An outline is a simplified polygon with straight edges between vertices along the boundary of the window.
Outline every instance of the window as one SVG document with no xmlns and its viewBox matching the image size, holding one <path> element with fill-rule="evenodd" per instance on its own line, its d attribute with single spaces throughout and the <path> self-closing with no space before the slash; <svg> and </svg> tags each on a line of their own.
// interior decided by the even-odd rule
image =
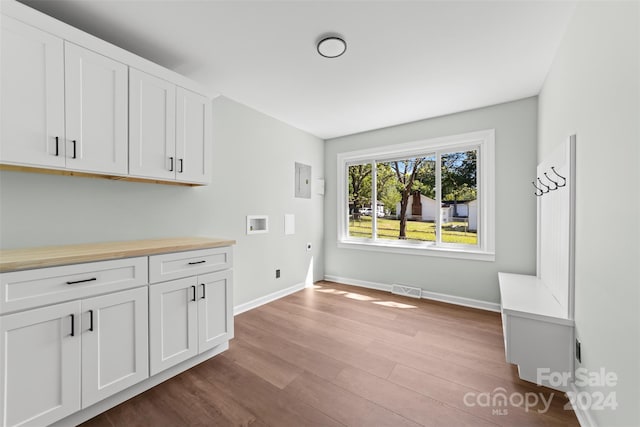
<svg viewBox="0 0 640 427">
<path fill-rule="evenodd" d="M 465 134 L 338 154 L 338 244 L 341 247 L 494 261 L 494 130 L 488 130 Z"/>
</svg>

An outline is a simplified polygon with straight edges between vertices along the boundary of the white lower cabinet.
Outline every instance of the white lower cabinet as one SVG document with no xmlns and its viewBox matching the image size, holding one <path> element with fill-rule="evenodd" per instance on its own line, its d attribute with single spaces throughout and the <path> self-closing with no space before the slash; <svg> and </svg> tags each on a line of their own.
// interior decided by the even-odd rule
<svg viewBox="0 0 640 427">
<path fill-rule="evenodd" d="M 185 278 L 151 285 L 149 302 L 150 308 L 150 371 L 153 375 L 227 341 L 233 337 L 232 282 L 232 270 L 224 270 L 218 272 Z"/>
<path fill-rule="evenodd" d="M 49 424 L 118 392 L 148 377 L 148 336 L 147 287 L 139 288 L 78 301 L 69 302 L 0 317 L 0 329 L 2 336 L 0 347 L 0 363 L 4 387 L 0 392 L 2 399 L 2 426 L 27 425 L 41 426 Z"/>
<path fill-rule="evenodd" d="M 203 352 L 231 339 L 234 335 L 232 284 L 232 274 L 231 269 L 219 272 L 198 276 L 201 293 L 198 302 L 198 344 L 199 352 Z"/>
<path fill-rule="evenodd" d="M 114 405 L 207 358 L 226 350 L 234 333 L 232 301 L 232 247 L 217 247 L 119 259 L 0 272 L 0 415 L 0 427 L 13 426 L 75 425 L 96 415 L 101 410 Z M 149 377 L 182 362 L 186 363 L 155 378 Z"/>
<path fill-rule="evenodd" d="M 77 320 L 81 304 L 78 300 L 0 317 L 0 361 L 2 381 L 3 386 L 0 391 L 3 426 L 40 426 L 47 425 L 81 409 L 81 343 Z"/>
<path fill-rule="evenodd" d="M 197 282 L 196 277 L 190 277 L 150 286 L 149 308 L 150 316 L 150 334 L 149 338 L 150 354 L 150 372 L 152 376 L 167 368 L 198 354 L 197 333 L 197 304 L 196 300 Z"/>
<path fill-rule="evenodd" d="M 149 377 L 148 360 L 148 303 L 147 286 L 135 289 L 101 296 L 82 301 L 82 320 L 81 325 L 82 347 L 82 407 L 85 408 Z"/>
</svg>

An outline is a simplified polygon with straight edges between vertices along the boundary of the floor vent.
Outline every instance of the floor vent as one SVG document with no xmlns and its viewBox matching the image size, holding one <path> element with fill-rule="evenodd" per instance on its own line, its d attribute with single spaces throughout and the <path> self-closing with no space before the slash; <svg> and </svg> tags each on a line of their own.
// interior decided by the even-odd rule
<svg viewBox="0 0 640 427">
<path fill-rule="evenodd" d="M 421 288 L 411 287 L 403 285 L 393 284 L 391 292 L 394 294 L 416 298 L 421 298 Z"/>
</svg>

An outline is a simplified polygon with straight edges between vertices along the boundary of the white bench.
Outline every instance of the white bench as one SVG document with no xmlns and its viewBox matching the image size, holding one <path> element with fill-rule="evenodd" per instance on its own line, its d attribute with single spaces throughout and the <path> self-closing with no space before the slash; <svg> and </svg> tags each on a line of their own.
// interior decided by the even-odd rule
<svg viewBox="0 0 640 427">
<path fill-rule="evenodd" d="M 567 391 L 566 384 L 549 383 L 547 374 L 540 378 L 539 372 L 548 374 L 567 373 L 572 376 L 573 366 L 574 321 L 568 317 L 566 308 L 562 307 L 545 284 L 535 276 L 499 273 L 499 279 L 501 298 L 501 307 L 506 358 L 507 362 L 518 365 L 519 375 L 522 379 L 562 391 Z"/>
</svg>

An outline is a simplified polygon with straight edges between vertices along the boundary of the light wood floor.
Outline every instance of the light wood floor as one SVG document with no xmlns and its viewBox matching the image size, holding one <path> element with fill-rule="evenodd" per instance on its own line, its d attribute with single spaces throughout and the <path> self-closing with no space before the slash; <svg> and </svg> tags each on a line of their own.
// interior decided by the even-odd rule
<svg viewBox="0 0 640 427">
<path fill-rule="evenodd" d="M 388 293 L 320 281 L 317 285 L 235 317 L 236 336 L 228 351 L 185 372 L 87 422 L 86 426 L 214 426 L 241 425 L 270 426 L 337 425 L 360 426 L 481 426 L 578 425 L 574 412 L 563 409 L 568 400 L 559 393 L 519 380 L 515 366 L 505 363 L 500 314 L 434 302 L 400 297 Z M 517 405 L 521 404 L 520 396 L 533 400 L 542 394 L 547 401 L 553 394 L 549 410 L 543 413 L 543 403 L 526 410 L 524 405 L 492 406 L 486 401 L 501 393 Z"/>
</svg>

